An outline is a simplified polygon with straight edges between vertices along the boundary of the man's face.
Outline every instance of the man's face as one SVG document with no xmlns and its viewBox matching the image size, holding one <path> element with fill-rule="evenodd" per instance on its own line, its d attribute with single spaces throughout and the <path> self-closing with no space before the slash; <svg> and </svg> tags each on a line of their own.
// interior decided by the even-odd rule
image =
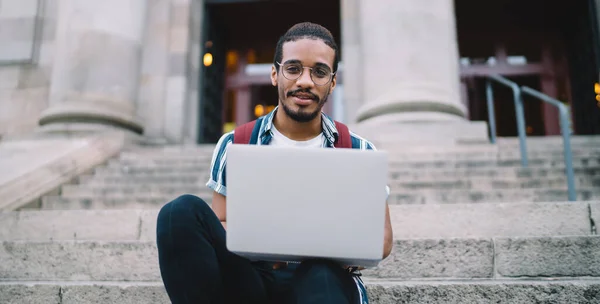
<svg viewBox="0 0 600 304">
<path fill-rule="evenodd" d="M 319 76 L 328 77 L 332 77 L 330 75 L 324 76 L 326 71 L 332 71 L 335 54 L 334 50 L 319 39 L 310 39 L 306 38 L 284 43 L 282 50 L 282 55 L 281 65 L 276 64 L 272 69 L 271 79 L 273 85 L 278 87 L 279 104 L 287 116 L 298 122 L 307 122 L 312 120 L 319 115 L 329 95 L 334 89 L 336 82 L 335 77 L 325 85 L 315 84 L 311 78 L 311 71 L 308 67 L 313 68 L 312 72 L 317 74 L 312 76 L 316 81 Z M 295 65 L 291 65 L 287 71 L 288 79 L 284 76 L 283 66 L 290 63 Z M 296 80 L 290 80 L 290 75 L 298 74 L 299 72 L 303 72 Z M 301 63 L 302 69 L 297 68 Z"/>
</svg>

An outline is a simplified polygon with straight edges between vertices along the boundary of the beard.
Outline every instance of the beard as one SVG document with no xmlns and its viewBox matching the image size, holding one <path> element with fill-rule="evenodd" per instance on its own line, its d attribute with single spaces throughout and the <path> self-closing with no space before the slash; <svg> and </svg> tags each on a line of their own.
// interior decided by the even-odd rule
<svg viewBox="0 0 600 304">
<path fill-rule="evenodd" d="M 305 111 L 302 107 L 299 107 L 298 110 L 294 110 L 285 102 L 281 102 L 282 107 L 287 116 L 293 120 L 297 122 L 304 123 L 309 122 L 316 118 L 320 114 L 322 109 L 328 98 L 328 94 L 321 98 L 307 90 L 300 90 L 291 91 L 286 94 L 285 95 L 282 91 L 279 96 L 283 95 L 286 97 L 291 97 L 300 92 L 312 94 L 314 97 L 313 102 L 316 102 L 318 106 L 314 111 L 310 112 Z"/>
</svg>

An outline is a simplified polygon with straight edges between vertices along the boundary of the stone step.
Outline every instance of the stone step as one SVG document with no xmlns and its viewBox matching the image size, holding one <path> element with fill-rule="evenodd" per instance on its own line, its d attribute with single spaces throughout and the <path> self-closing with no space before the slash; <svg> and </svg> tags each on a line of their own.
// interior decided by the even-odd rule
<svg viewBox="0 0 600 304">
<path fill-rule="evenodd" d="M 509 167 L 498 167 L 490 166 L 488 167 L 472 167 L 450 168 L 446 167 L 428 168 L 406 168 L 390 167 L 388 171 L 391 178 L 395 178 L 398 176 L 503 176 L 545 176 L 549 174 L 565 174 L 565 166 L 547 167 L 533 167 L 523 168 L 519 166 Z M 210 173 L 210 167 L 195 167 L 189 166 L 187 167 L 114 167 L 113 168 L 101 167 L 94 169 L 94 176 L 115 176 L 113 175 L 128 176 L 193 175 L 191 174 L 206 176 Z M 575 174 L 600 175 L 600 166 L 585 166 L 579 165 L 574 167 Z"/>
<path fill-rule="evenodd" d="M 538 145 L 562 145 L 563 139 L 561 135 L 554 135 L 552 136 L 529 136 L 526 138 L 528 146 L 532 147 Z M 596 135 L 571 135 L 570 140 L 572 145 L 600 145 L 600 136 Z M 519 137 L 515 136 L 516 137 L 497 137 L 497 145 L 501 146 L 514 145 L 519 146 Z"/>
<path fill-rule="evenodd" d="M 474 152 L 483 153 L 493 152 L 504 153 L 520 153 L 520 146 L 517 138 L 509 138 L 507 141 L 499 139 L 498 144 L 494 145 L 488 143 L 478 144 L 438 145 L 395 145 L 392 143 L 387 143 L 379 149 L 385 148 L 388 152 L 395 153 L 432 153 L 432 151 L 442 151 L 446 153 L 470 153 Z M 139 157 L 167 157 L 175 155 L 212 155 L 215 145 L 203 145 L 201 146 L 190 146 L 182 148 L 174 146 L 162 148 L 129 148 L 122 152 L 123 159 Z M 563 150 L 562 138 L 536 140 L 532 138 L 528 138 L 527 147 L 528 153 L 533 154 L 541 152 L 550 152 L 560 154 Z M 587 150 L 596 150 L 600 149 L 600 140 L 596 139 L 595 140 L 571 138 L 571 148 L 574 153 Z"/>
<path fill-rule="evenodd" d="M 455 169 L 462 168 L 466 168 L 513 167 L 521 167 L 521 160 L 494 160 L 490 161 L 482 160 L 472 160 L 443 161 L 421 162 L 391 163 L 388 165 L 392 168 L 451 168 Z M 561 159 L 557 160 L 547 159 L 529 159 L 528 166 L 534 168 L 564 168 L 566 163 Z M 600 157 L 581 158 L 574 158 L 572 164 L 577 167 L 600 167 Z"/>
<path fill-rule="evenodd" d="M 567 177 L 561 177 L 559 178 L 530 178 L 508 179 L 489 178 L 475 179 L 446 179 L 414 181 L 406 181 L 394 180 L 389 183 L 391 189 L 404 190 L 437 189 L 445 189 L 484 190 L 509 189 L 531 189 L 550 188 L 563 187 L 567 185 Z M 600 177 L 594 178 L 576 177 L 575 182 L 576 188 L 600 188 Z"/>
<path fill-rule="evenodd" d="M 363 271 L 364 276 L 380 278 L 414 279 L 425 278 L 470 279 L 487 278 L 561 277 L 575 276 L 596 277 L 600 276 L 600 236 L 565 236 L 563 237 L 529 237 L 487 238 L 416 239 L 396 240 L 390 257 L 382 262 L 376 267 Z"/>
<path fill-rule="evenodd" d="M 533 177 L 512 178 L 484 177 L 476 179 L 472 178 L 423 178 L 419 179 L 411 178 L 401 178 L 390 180 L 389 184 L 392 189 L 405 189 L 409 190 L 426 189 L 501 189 L 528 188 L 546 188 L 561 187 L 567 185 L 567 179 L 564 175 L 560 177 L 532 178 Z M 191 187 L 195 186 L 202 187 L 206 184 L 208 177 L 203 178 L 193 177 L 184 177 L 178 176 L 172 179 L 158 178 L 153 179 L 147 178 L 145 179 L 121 177 L 112 179 L 91 179 L 80 185 L 90 187 L 113 187 L 117 186 L 138 187 L 146 186 L 178 187 Z M 593 187 L 600 187 L 600 177 L 594 177 L 576 176 L 575 181 L 576 187 L 580 188 Z"/>
<path fill-rule="evenodd" d="M 155 240 L 156 224 L 158 209 L 154 208 L 149 210 L 138 209 L 110 210 L 32 210 L 0 213 L 0 240 L 47 241 L 76 240 L 121 240 L 125 241 L 136 240 Z"/>
<path fill-rule="evenodd" d="M 217 144 L 196 144 L 192 145 L 171 145 L 157 146 L 147 147 L 139 145 L 133 145 L 126 147 L 122 153 L 146 154 L 151 153 L 183 153 L 201 151 L 213 151 L 216 145 Z"/>
<path fill-rule="evenodd" d="M 591 223 L 600 223 L 600 201 L 593 202 L 567 202 L 513 203 L 455 204 L 390 205 L 390 216 L 395 237 L 404 239 L 415 238 L 435 238 L 498 237 L 527 236 L 556 236 L 589 235 L 595 234 L 595 226 Z"/>
<path fill-rule="evenodd" d="M 465 156 L 482 157 L 509 158 L 521 159 L 521 153 L 519 148 L 508 148 L 486 147 L 482 148 L 474 147 L 463 147 L 459 149 L 444 147 L 421 147 L 409 148 L 403 146 L 395 149 L 379 149 L 387 152 L 391 158 L 400 157 L 414 157 L 435 158 L 440 157 L 457 158 L 461 158 Z M 175 153 L 138 153 L 122 152 L 116 159 L 123 161 L 134 161 L 143 159 L 154 160 L 166 159 L 173 160 L 177 160 L 182 159 L 186 160 L 203 159 L 211 159 L 215 151 L 211 150 L 209 151 L 198 151 Z M 527 152 L 528 158 L 563 157 L 564 153 L 562 146 L 558 147 L 545 147 L 530 149 Z M 600 154 L 600 146 L 595 147 L 583 146 L 581 147 L 572 147 L 571 152 L 573 157 L 580 156 L 592 156 Z"/>
<path fill-rule="evenodd" d="M 125 175 L 118 173 L 112 174 L 92 175 L 78 181 L 80 184 L 85 185 L 101 186 L 118 185 L 152 184 L 175 185 L 205 185 L 209 178 L 209 175 L 205 173 L 193 174 L 175 174 L 153 175 Z"/>
<path fill-rule="evenodd" d="M 534 202 L 556 202 L 565 201 L 569 198 L 566 187 L 551 189 L 529 189 L 483 190 L 394 190 L 388 199 L 388 204 L 439 204 L 474 203 L 495 203 L 504 202 L 511 203 Z M 163 204 L 183 194 L 195 194 L 209 203 L 212 199 L 212 193 L 203 190 L 197 193 L 183 189 L 168 188 L 164 190 L 154 188 L 153 193 L 145 192 L 137 193 L 126 191 L 119 193 L 111 193 L 105 189 L 100 189 L 96 192 L 84 190 L 75 190 L 67 195 L 63 194 L 61 198 L 44 197 L 43 202 L 44 208 L 71 209 L 77 205 L 85 209 L 112 208 L 127 208 L 137 206 L 141 204 Z M 582 188 L 576 190 L 577 201 L 590 201 L 600 199 L 600 188 Z M 70 199 L 63 206 L 62 199 Z"/>
<path fill-rule="evenodd" d="M 168 195 L 173 196 L 177 196 L 181 194 L 188 193 L 201 196 L 212 195 L 213 190 L 204 185 L 199 185 L 195 186 L 191 185 L 183 186 L 157 185 L 121 185 L 101 186 L 79 185 L 65 185 L 61 187 L 61 195 L 65 197 L 104 197 L 125 196 L 129 195 L 134 196 L 164 196 Z"/>
<path fill-rule="evenodd" d="M 366 278 L 367 292 L 369 296 L 369 303 L 376 304 L 408 303 L 415 304 L 448 303 L 501 303 L 520 304 L 543 303 L 600 303 L 600 279 L 581 278 L 522 280 L 475 280 L 463 281 L 459 280 L 439 281 L 410 281 L 378 280 Z M 72 304 L 97 304 L 101 298 L 103 303 L 141 303 L 166 304 L 171 303 L 161 282 L 108 282 L 104 281 L 90 282 L 66 282 L 0 282 L 0 303 L 9 304 L 44 304 L 49 303 Z"/>
<path fill-rule="evenodd" d="M 362 271 L 365 276 L 377 278 L 410 279 L 477 279 L 543 277 L 600 277 L 600 236 L 564 236 L 558 237 L 463 238 L 441 239 L 416 239 L 396 240 L 390 257 L 375 267 Z M 160 281 L 156 244 L 152 241 L 3 241 L 0 253 L 0 281 L 18 280 L 37 281 L 89 280 L 94 281 Z"/>
<path fill-rule="evenodd" d="M 503 203 L 442 205 L 438 204 L 420 205 L 390 205 L 390 214 L 395 239 L 418 238 L 493 237 L 532 236 L 559 236 L 592 235 L 593 231 L 592 222 L 600 222 L 600 201 L 596 202 L 526 203 L 521 204 Z M 159 207 L 150 209 L 88 210 L 34 210 L 0 213 L 0 240 L 58 241 L 65 240 L 155 240 L 156 222 Z"/>
<path fill-rule="evenodd" d="M 566 183 L 562 185 L 550 188 L 496 189 L 462 189 L 458 188 L 428 189 L 405 189 L 391 187 L 390 199 L 401 201 L 407 200 L 413 202 L 416 197 L 424 197 L 428 201 L 441 203 L 450 202 L 475 202 L 484 199 L 490 199 L 495 203 L 499 197 L 511 201 L 519 199 L 524 200 L 531 199 L 536 202 L 538 198 L 555 197 L 563 200 L 567 190 Z M 86 185 L 66 185 L 61 188 L 62 197 L 83 198 L 90 198 L 147 197 L 174 197 L 187 193 L 205 197 L 212 195 L 212 190 L 205 186 L 133 185 L 90 186 Z M 592 200 L 594 195 L 600 194 L 600 187 L 578 188 L 577 190 L 581 196 L 581 200 Z M 556 201 L 554 198 L 547 201 Z"/>
<path fill-rule="evenodd" d="M 521 160 L 521 155 L 519 151 L 500 151 L 496 149 L 479 150 L 449 151 L 445 149 L 438 150 L 429 149 L 388 151 L 389 159 L 396 160 L 420 160 L 424 161 L 431 160 L 466 160 L 470 159 L 487 160 Z M 119 162 L 125 164 L 148 163 L 160 164 L 161 163 L 167 163 L 171 164 L 175 162 L 182 163 L 195 163 L 210 162 L 214 153 L 198 152 L 200 153 L 163 154 L 149 155 L 121 154 L 118 158 L 111 160 L 111 163 Z M 537 151 L 529 151 L 527 157 L 534 159 L 545 159 L 562 160 L 564 155 L 562 150 L 549 150 L 545 149 Z M 576 158 L 587 157 L 596 157 L 600 156 L 600 147 L 596 149 L 587 148 L 575 149 L 572 150 L 572 156 Z"/>
<path fill-rule="evenodd" d="M 401 194 L 390 195 L 388 202 L 390 204 L 424 204 L 487 203 L 505 202 L 510 203 L 535 202 L 558 202 L 568 200 L 568 193 L 566 186 L 559 188 L 524 189 L 486 190 L 433 190 L 429 189 L 423 190 L 398 190 Z M 584 188 L 576 189 L 577 201 L 590 201 L 600 199 L 600 189 L 596 188 Z"/>
<path fill-rule="evenodd" d="M 528 168 L 514 167 L 512 168 L 501 167 L 497 168 L 461 168 L 452 170 L 442 169 L 414 170 L 390 170 L 390 178 L 396 179 L 412 177 L 422 179 L 426 179 L 431 178 L 436 179 L 453 177 L 458 178 L 480 178 L 484 177 L 505 178 L 545 178 L 564 177 L 566 171 L 564 167 L 560 168 Z M 600 167 L 591 167 L 579 166 L 573 168 L 576 176 L 593 177 L 600 176 Z"/>
<path fill-rule="evenodd" d="M 164 166 L 158 167 L 155 166 L 151 167 L 136 167 L 120 166 L 118 167 L 97 167 L 94 171 L 94 175 L 98 176 L 120 174 L 125 176 L 134 175 L 146 175 L 148 174 L 153 175 L 172 174 L 170 175 L 183 174 L 205 174 L 209 173 L 209 166 L 201 167 L 190 167 L 192 166 L 184 167 L 168 167 Z"/>
<path fill-rule="evenodd" d="M 502 160 L 492 159 L 468 159 L 446 160 L 425 160 L 403 159 L 388 159 L 390 169 L 403 168 L 471 168 L 476 167 L 480 168 L 487 167 L 521 167 L 521 160 L 517 159 Z M 132 170 L 150 168 L 194 168 L 202 171 L 209 170 L 210 165 L 209 161 L 162 160 L 150 161 L 143 160 L 139 160 L 128 162 L 113 160 L 107 164 L 107 168 L 116 168 L 124 170 Z M 563 158 L 552 159 L 546 158 L 529 158 L 529 167 L 540 167 L 545 168 L 564 167 L 565 165 Z M 573 158 L 573 165 L 579 167 L 600 167 L 600 156 L 593 156 L 589 157 Z"/>
<path fill-rule="evenodd" d="M 445 170 L 394 170 L 389 173 L 389 180 L 425 181 L 454 178 L 458 179 L 481 178 L 494 178 L 505 179 L 528 178 L 538 179 L 539 178 L 560 178 L 565 177 L 565 172 L 564 168 L 543 169 L 539 168 L 485 168 L 481 169 L 475 168 L 467 169 Z M 108 184 L 121 183 L 126 183 L 127 181 L 152 182 L 185 181 L 197 181 L 204 184 L 209 178 L 208 171 L 178 172 L 174 169 L 158 170 L 145 170 L 125 173 L 118 169 L 96 168 L 96 174 L 83 176 L 80 180 L 82 182 L 89 182 L 96 181 Z M 600 168 L 594 168 L 576 167 L 574 170 L 575 175 L 579 177 L 600 177 Z"/>
<path fill-rule="evenodd" d="M 184 146 L 171 145 L 158 147 L 146 147 L 142 146 L 128 147 L 126 151 L 133 153 L 183 153 L 199 151 L 210 151 L 214 150 L 215 144 L 200 144 L 202 145 Z M 477 148 L 481 149 L 488 148 L 499 148 L 514 147 L 518 148 L 520 145 L 519 137 L 516 136 L 512 137 L 498 137 L 496 145 L 488 142 L 480 143 L 470 143 L 451 145 L 440 145 L 432 147 L 451 149 L 472 149 Z M 526 139 L 528 149 L 534 149 L 540 147 L 552 147 L 558 149 L 562 149 L 563 139 L 561 135 L 557 136 L 546 136 L 540 137 L 528 136 Z M 600 136 L 596 135 L 572 135 L 570 138 L 571 146 L 574 148 L 580 146 L 596 146 L 600 147 Z M 409 146 L 403 145 L 399 148 L 406 149 L 430 149 L 433 145 L 422 145 L 424 146 L 415 145 Z"/>
<path fill-rule="evenodd" d="M 134 197 L 126 197 L 108 198 L 104 197 L 76 198 L 72 198 L 57 196 L 47 196 L 42 198 L 41 209 L 48 210 L 77 210 L 81 209 L 86 210 L 97 210 L 120 209 L 154 209 L 159 208 L 176 197 L 177 196 Z M 200 196 L 203 200 L 211 205 L 212 195 L 207 195 L 205 196 Z"/>
</svg>

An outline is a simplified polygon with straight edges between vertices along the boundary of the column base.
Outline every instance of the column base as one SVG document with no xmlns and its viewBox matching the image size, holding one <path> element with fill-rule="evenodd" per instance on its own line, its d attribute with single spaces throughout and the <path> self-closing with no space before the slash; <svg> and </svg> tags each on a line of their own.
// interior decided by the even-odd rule
<svg viewBox="0 0 600 304">
<path fill-rule="evenodd" d="M 378 120 L 382 117 L 389 117 L 391 114 L 396 115 L 394 120 L 401 121 L 445 121 L 451 120 L 455 121 L 464 120 L 466 110 L 465 108 L 455 104 L 436 101 L 429 101 L 424 100 L 420 101 L 395 101 L 369 102 L 365 104 L 359 109 L 356 121 L 360 123 L 372 120 Z"/>
<path fill-rule="evenodd" d="M 132 115 L 128 114 L 128 110 L 119 108 L 107 107 L 82 102 L 80 103 L 74 102 L 72 103 L 65 103 L 52 106 L 42 114 L 39 121 L 40 131 L 53 132 L 91 132 L 108 129 L 117 129 L 124 130 L 141 135 L 144 131 L 142 123 Z"/>
<path fill-rule="evenodd" d="M 467 122 L 467 120 L 462 117 L 457 115 L 439 112 L 416 112 L 409 112 L 391 113 L 379 115 L 366 120 L 363 120 L 358 123 L 362 126 L 373 127 L 377 127 L 383 125 L 406 123 L 425 124 L 429 123 L 450 122 Z"/>
<path fill-rule="evenodd" d="M 40 138 L 84 138 L 98 134 L 108 133 L 106 132 L 116 131 L 124 136 L 127 143 L 139 144 L 145 141 L 142 135 L 117 127 L 108 125 L 89 123 L 52 123 L 40 127 L 30 136 Z"/>
<path fill-rule="evenodd" d="M 400 91 L 399 96 L 382 96 L 380 100 L 367 102 L 360 108 L 356 119 L 358 123 L 353 126 L 353 130 L 371 141 L 377 146 L 387 146 L 399 144 L 404 145 L 453 145 L 466 142 L 489 143 L 489 139 L 487 123 L 482 121 L 472 122 L 465 119 L 466 109 L 463 104 L 453 102 L 447 96 L 452 94 L 440 90 L 424 89 L 425 85 L 411 89 L 406 88 Z"/>
</svg>

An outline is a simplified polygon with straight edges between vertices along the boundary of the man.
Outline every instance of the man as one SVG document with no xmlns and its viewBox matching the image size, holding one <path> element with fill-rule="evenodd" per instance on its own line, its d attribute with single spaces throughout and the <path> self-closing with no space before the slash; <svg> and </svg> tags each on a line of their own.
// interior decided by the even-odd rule
<svg viewBox="0 0 600 304">
<path fill-rule="evenodd" d="M 226 151 L 236 135 L 234 131 L 222 136 L 214 151 L 210 177 L 207 186 L 214 190 L 211 208 L 197 196 L 183 195 L 164 206 L 159 213 L 157 227 L 157 240 L 162 278 L 172 303 L 292 303 L 363 304 L 368 302 L 364 284 L 354 269 L 348 269 L 328 260 L 308 260 L 299 265 L 278 263 L 254 262 L 227 251 L 225 242 L 227 224 L 226 207 Z M 330 32 L 321 26 L 310 23 L 301 23 L 290 28 L 277 44 L 271 76 L 272 84 L 278 88 L 279 106 L 256 123 L 260 127 L 256 144 L 278 146 L 294 146 L 310 148 L 332 148 L 338 132 L 333 121 L 321 111 L 336 84 L 335 72 L 338 66 L 338 48 Z M 385 239 L 382 253 L 383 259 L 390 254 L 392 246 L 392 229 L 386 204 Z M 371 143 L 350 132 L 353 148 L 365 150 L 375 149 Z"/>
</svg>

